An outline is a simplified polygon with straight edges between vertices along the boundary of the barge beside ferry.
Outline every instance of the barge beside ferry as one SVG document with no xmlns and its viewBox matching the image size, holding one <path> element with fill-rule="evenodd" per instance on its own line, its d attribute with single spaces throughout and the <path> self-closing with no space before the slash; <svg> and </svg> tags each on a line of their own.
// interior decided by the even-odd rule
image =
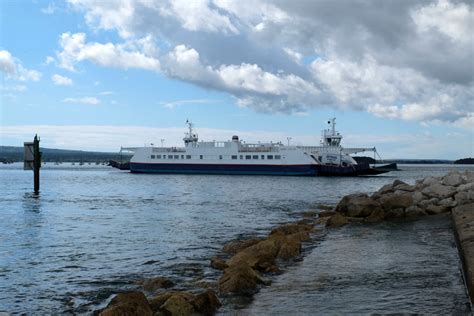
<svg viewBox="0 0 474 316">
<path fill-rule="evenodd" d="M 376 168 L 371 167 L 367 164 L 359 164 L 349 155 L 355 153 L 369 151 L 377 152 L 375 148 L 344 148 L 340 145 L 342 137 L 335 129 L 335 118 L 327 122 L 331 124 L 331 128 L 323 131 L 323 138 L 320 146 L 288 146 L 281 143 L 264 143 L 250 144 L 243 142 L 235 134 L 230 141 L 199 141 L 198 135 L 193 131 L 193 124 L 187 120 L 188 131 L 183 139 L 185 147 L 152 147 L 122 148 L 122 150 L 134 152 L 134 154 L 129 163 L 129 170 L 134 173 L 211 174 L 240 175 L 271 175 L 304 176 L 332 175 L 343 176 L 371 175 L 383 173 L 396 169 L 396 165 L 389 165 Z M 113 162 L 112 166 L 122 169 L 121 165 Z"/>
</svg>

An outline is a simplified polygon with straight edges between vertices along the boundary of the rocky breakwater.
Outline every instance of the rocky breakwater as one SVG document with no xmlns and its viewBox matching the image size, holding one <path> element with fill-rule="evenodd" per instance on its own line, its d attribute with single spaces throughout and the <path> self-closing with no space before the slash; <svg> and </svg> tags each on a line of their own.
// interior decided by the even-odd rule
<svg viewBox="0 0 474 316">
<path fill-rule="evenodd" d="M 314 222 L 309 218 L 300 222 L 280 226 L 272 230 L 270 234 L 266 238 L 242 240 L 231 241 L 224 246 L 223 252 L 230 256 L 227 260 L 217 257 L 212 258 L 211 263 L 212 267 L 225 271 L 218 281 L 218 287 L 221 295 L 237 294 L 240 295 L 251 295 L 257 291 L 259 285 L 269 285 L 270 281 L 262 276 L 266 273 L 274 274 L 280 272 L 278 262 L 288 261 L 300 255 L 302 248 L 302 242 L 310 240 L 310 233 L 314 231 Z"/>
<path fill-rule="evenodd" d="M 451 212 L 453 219 L 466 279 L 466 283 L 472 303 L 474 300 L 474 172 L 451 172 L 442 177 L 430 177 L 416 181 L 415 186 L 396 180 L 391 184 L 386 185 L 370 196 L 362 193 L 353 194 L 343 197 L 335 208 L 334 213 L 327 217 L 326 227 L 339 227 L 352 222 L 366 222 L 370 223 L 407 218 L 414 218 Z"/>
</svg>

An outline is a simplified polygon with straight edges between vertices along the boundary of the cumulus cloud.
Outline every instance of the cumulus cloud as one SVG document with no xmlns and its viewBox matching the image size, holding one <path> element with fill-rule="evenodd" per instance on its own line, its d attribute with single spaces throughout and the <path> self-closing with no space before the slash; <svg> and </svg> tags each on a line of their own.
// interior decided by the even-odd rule
<svg viewBox="0 0 474 316">
<path fill-rule="evenodd" d="M 20 61 L 11 55 L 11 53 L 5 50 L 0 50 L 0 71 L 6 74 L 7 78 L 10 78 L 15 80 L 24 81 L 40 81 L 42 74 L 35 70 L 30 70 L 23 67 Z"/>
<path fill-rule="evenodd" d="M 240 105 L 266 112 L 300 112 L 312 107 L 331 107 L 364 111 L 388 118 L 419 121 L 469 122 L 473 115 L 474 68 L 473 9 L 470 1 L 428 0 L 420 2 L 406 1 L 274 1 L 229 1 L 225 0 L 191 1 L 156 1 L 144 0 L 111 2 L 96 0 L 68 0 L 72 7 L 83 12 L 88 25 L 96 31 L 104 30 L 115 31 L 122 37 L 122 43 L 86 43 L 84 34 L 63 34 L 61 41 L 62 51 L 58 57 L 63 68 L 73 69 L 77 61 L 88 60 L 100 65 L 124 68 L 134 67 L 164 72 L 168 76 L 232 94 Z M 138 61 L 129 63 L 130 58 L 120 58 L 126 53 L 135 55 Z M 163 53 L 155 49 L 154 41 L 161 43 Z"/>
<path fill-rule="evenodd" d="M 179 100 L 167 102 L 161 102 L 160 104 L 164 107 L 169 109 L 173 109 L 180 106 L 185 105 L 204 104 L 210 104 L 218 102 L 220 100 L 206 99 L 185 99 L 183 100 Z"/>
<path fill-rule="evenodd" d="M 71 79 L 67 77 L 56 74 L 54 74 L 51 78 L 53 82 L 55 85 L 66 86 L 71 86 L 73 83 L 72 79 Z"/>
<path fill-rule="evenodd" d="M 73 98 L 69 98 L 71 97 L 63 99 L 64 104 L 65 103 L 79 104 L 92 105 L 96 105 L 100 104 L 100 100 L 98 98 L 94 97 L 89 97 Z"/>
<path fill-rule="evenodd" d="M 63 33 L 60 37 L 60 44 L 62 51 L 58 54 L 59 66 L 70 71 L 75 71 L 75 64 L 79 62 L 87 60 L 92 62 L 101 66 L 121 68 L 125 69 L 132 68 L 138 68 L 155 71 L 159 71 L 160 65 L 159 60 L 146 54 L 152 52 L 156 49 L 153 44 L 150 37 L 146 37 L 133 42 L 116 45 L 110 42 L 103 44 L 94 42 L 86 43 L 86 35 L 83 33 Z"/>
</svg>

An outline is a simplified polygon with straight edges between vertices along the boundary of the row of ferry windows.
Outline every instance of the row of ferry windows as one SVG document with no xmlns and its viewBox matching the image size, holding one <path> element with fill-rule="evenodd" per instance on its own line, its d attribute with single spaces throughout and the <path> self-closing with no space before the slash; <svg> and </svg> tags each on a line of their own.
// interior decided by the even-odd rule
<svg viewBox="0 0 474 316">
<path fill-rule="evenodd" d="M 270 160 L 277 159 L 277 160 L 281 159 L 281 155 L 243 155 L 232 155 L 230 158 L 234 160 L 239 159 L 251 160 L 250 159 L 256 160 L 261 159 L 265 159 L 265 156 L 266 156 L 266 159 Z M 151 155 L 151 159 L 191 159 L 191 155 Z M 199 159 L 203 159 L 203 155 L 199 155 Z M 223 159 L 223 155 L 219 155 L 219 159 Z"/>
</svg>

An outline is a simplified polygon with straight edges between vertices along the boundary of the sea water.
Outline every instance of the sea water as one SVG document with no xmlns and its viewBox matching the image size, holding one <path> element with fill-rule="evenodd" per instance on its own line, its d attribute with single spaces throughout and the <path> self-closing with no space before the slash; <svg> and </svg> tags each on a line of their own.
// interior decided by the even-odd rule
<svg viewBox="0 0 474 316">
<path fill-rule="evenodd" d="M 442 175 L 451 170 L 473 170 L 473 167 L 450 165 L 402 165 L 400 171 L 373 177 L 301 177 L 135 174 L 97 165 L 45 164 L 41 170 L 41 191 L 38 197 L 32 194 L 33 176 L 32 171 L 24 171 L 21 164 L 0 165 L 0 312 L 39 314 L 64 313 L 89 313 L 103 305 L 113 293 L 136 288 L 136 282 L 148 277 L 163 276 L 170 278 L 180 287 L 192 288 L 196 282 L 216 279 L 219 273 L 209 267 L 209 259 L 218 253 L 225 241 L 248 235 L 265 235 L 276 225 L 297 219 L 300 212 L 317 208 L 317 204 L 335 204 L 344 195 L 356 192 L 371 192 L 397 179 L 413 184 L 415 179 Z M 332 231 L 308 252 L 302 262 L 285 268 L 285 273 L 274 278 L 274 285 L 264 288 L 245 306 L 224 306 L 221 311 L 247 314 L 310 313 L 351 313 L 380 313 L 389 312 L 426 313 L 467 312 L 468 303 L 461 277 L 460 266 L 449 217 L 442 217 L 398 224 L 387 223 L 369 226 L 355 225 Z"/>
</svg>

